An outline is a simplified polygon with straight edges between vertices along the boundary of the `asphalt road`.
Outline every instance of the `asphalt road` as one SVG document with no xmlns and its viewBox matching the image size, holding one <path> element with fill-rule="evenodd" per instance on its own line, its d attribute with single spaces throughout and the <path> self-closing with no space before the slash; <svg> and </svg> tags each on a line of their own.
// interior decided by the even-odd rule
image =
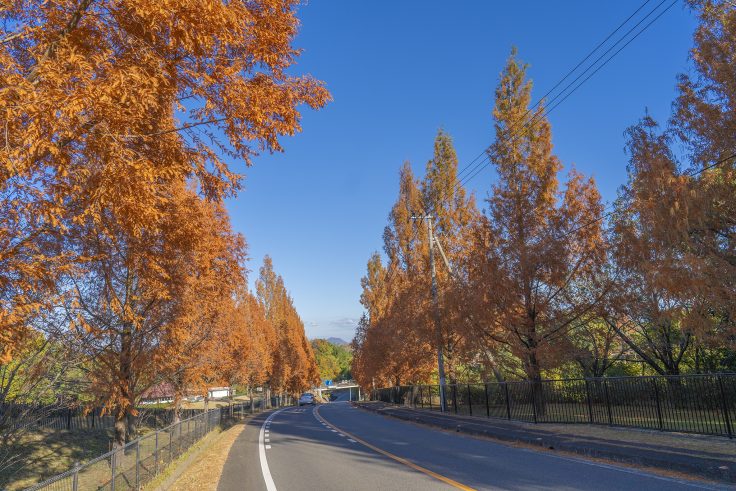
<svg viewBox="0 0 736 491">
<path fill-rule="evenodd" d="M 707 485 L 670 479 L 627 468 L 601 464 L 580 459 L 563 457 L 550 453 L 512 447 L 488 441 L 431 429 L 363 411 L 342 401 L 313 407 L 289 408 L 261 415 L 251 421 L 232 447 L 218 485 L 218 491 L 267 490 L 349 490 L 354 491 L 403 490 L 494 489 L 523 490 L 676 490 L 717 489 Z"/>
<path fill-rule="evenodd" d="M 331 393 L 335 396 L 335 400 L 331 402 L 340 402 L 349 401 L 351 396 L 356 399 L 358 393 L 356 388 L 352 388 L 352 392 L 348 389 L 341 389 L 335 390 Z"/>
</svg>

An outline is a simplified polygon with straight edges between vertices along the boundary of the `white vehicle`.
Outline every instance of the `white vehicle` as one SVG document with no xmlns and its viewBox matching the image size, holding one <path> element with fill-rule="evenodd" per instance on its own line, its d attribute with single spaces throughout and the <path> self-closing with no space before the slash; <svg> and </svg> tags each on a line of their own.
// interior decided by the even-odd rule
<svg viewBox="0 0 736 491">
<path fill-rule="evenodd" d="M 300 397 L 298 401 L 298 406 L 300 406 L 310 404 L 314 405 L 315 404 L 315 400 L 313 394 L 309 393 L 305 393 L 300 396 Z"/>
</svg>

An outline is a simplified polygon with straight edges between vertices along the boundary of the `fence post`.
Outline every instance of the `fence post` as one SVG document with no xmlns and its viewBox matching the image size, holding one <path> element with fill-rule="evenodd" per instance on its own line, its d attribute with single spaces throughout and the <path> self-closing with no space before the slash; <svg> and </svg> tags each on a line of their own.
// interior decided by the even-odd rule
<svg viewBox="0 0 736 491">
<path fill-rule="evenodd" d="M 424 408 L 423 393 L 422 387 L 420 384 L 419 389 L 419 394 L 420 404 L 422 409 Z"/>
<path fill-rule="evenodd" d="M 592 425 L 593 421 L 593 414 L 591 397 L 589 384 L 589 380 L 585 378 L 586 395 L 588 408 L 589 410 L 589 421 Z"/>
<path fill-rule="evenodd" d="M 724 418 L 726 425 L 728 436 L 730 439 L 733 438 L 732 431 L 727 402 L 725 392 L 721 375 L 720 374 L 716 376 L 718 381 L 721 397 L 722 407 Z"/>
<path fill-rule="evenodd" d="M 111 458 L 111 481 L 110 490 L 112 491 L 116 490 L 115 489 L 116 467 L 117 463 L 116 461 L 117 449 L 114 448 Z"/>
<path fill-rule="evenodd" d="M 73 491 L 78 491 L 78 474 L 80 466 L 80 462 L 76 462 L 75 464 L 73 478 L 72 487 Z"/>
<path fill-rule="evenodd" d="M 158 447 L 159 443 L 159 430 L 155 430 L 155 440 L 154 457 L 155 461 L 154 466 L 154 475 L 158 475 L 158 471 L 159 451 Z"/>
<path fill-rule="evenodd" d="M 609 424 L 610 425 L 612 425 L 612 412 L 610 402 L 608 387 L 607 379 L 604 378 L 603 381 L 604 392 L 607 409 Z"/>
<path fill-rule="evenodd" d="M 140 490 L 140 439 L 136 439 L 136 460 L 135 473 L 136 491 Z"/>
<path fill-rule="evenodd" d="M 533 380 L 527 383 L 531 384 L 531 398 L 533 413 L 533 418 L 535 425 L 537 422 L 537 418 L 536 395 L 536 381 Z"/>
<path fill-rule="evenodd" d="M 507 419 L 511 421 L 510 401 L 508 385 L 508 382 L 504 381 L 503 383 L 505 392 L 505 398 L 507 414 Z"/>
<path fill-rule="evenodd" d="M 452 387 L 453 401 L 454 409 L 454 413 L 457 414 L 458 413 L 457 400 L 457 384 L 453 384 Z"/>
<path fill-rule="evenodd" d="M 174 429 L 170 427 L 169 434 L 169 455 L 170 453 L 169 465 L 173 460 L 173 435 Z"/>
<path fill-rule="evenodd" d="M 485 402 L 487 418 L 490 418 L 490 407 L 489 403 L 488 384 L 484 383 Z"/>
<path fill-rule="evenodd" d="M 654 389 L 657 414 L 659 430 L 662 431 L 663 429 L 663 424 L 661 408 L 660 397 L 656 379 L 652 377 L 651 381 Z"/>
<path fill-rule="evenodd" d="M 470 384 L 467 384 L 468 402 L 469 411 L 469 415 L 472 416 L 472 406 L 471 395 Z"/>
</svg>

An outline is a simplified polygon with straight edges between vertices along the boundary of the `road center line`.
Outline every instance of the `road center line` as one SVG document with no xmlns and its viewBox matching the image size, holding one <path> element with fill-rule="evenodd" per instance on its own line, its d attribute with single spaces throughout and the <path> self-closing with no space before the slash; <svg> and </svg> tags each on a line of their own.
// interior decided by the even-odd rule
<svg viewBox="0 0 736 491">
<path fill-rule="evenodd" d="M 334 431 L 338 430 L 351 439 L 382 455 L 407 466 L 417 471 L 421 472 L 447 484 L 457 489 L 465 491 L 478 491 L 473 488 L 460 483 L 448 477 L 439 474 L 416 464 L 408 460 L 393 454 L 377 447 L 342 429 L 341 429 L 324 419 L 319 412 L 319 407 L 315 406 L 313 413 L 318 420 L 330 427 Z"/>
<path fill-rule="evenodd" d="M 266 485 L 267 491 L 276 491 L 276 487 L 274 482 L 267 462 L 265 450 L 271 448 L 271 446 L 265 444 L 265 432 L 272 419 L 284 409 L 281 409 L 274 412 L 266 419 L 261 427 L 259 434 L 259 441 L 258 445 L 259 449 L 259 457 L 262 474 Z"/>
</svg>

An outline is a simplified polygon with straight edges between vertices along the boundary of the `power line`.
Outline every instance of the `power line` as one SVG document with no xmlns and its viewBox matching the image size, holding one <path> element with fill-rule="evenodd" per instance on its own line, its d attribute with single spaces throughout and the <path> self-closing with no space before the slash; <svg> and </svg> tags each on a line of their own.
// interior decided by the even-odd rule
<svg viewBox="0 0 736 491">
<path fill-rule="evenodd" d="M 600 64 L 595 66 L 663 5 L 668 1 L 663 0 L 650 11 L 574 79 L 563 88 L 551 101 L 554 101 L 565 94 L 559 101 L 547 108 L 540 114 L 533 116 L 529 121 L 523 122 L 528 114 L 535 108 L 551 93 L 582 65 L 617 32 L 652 0 L 647 0 L 591 51 L 535 104 L 524 113 L 520 130 L 532 125 L 537 119 L 546 117 L 606 65 L 616 56 L 636 39 L 676 4 L 678 0 L 674 0 Z M 465 166 L 455 179 L 458 180 L 460 175 L 466 172 L 481 155 L 485 154 L 485 158 L 481 159 L 466 176 L 459 181 L 454 188 L 454 192 L 456 192 L 483 170 L 486 161 L 490 162 L 492 157 L 491 153 L 485 150 L 469 164 Z M 595 219 L 578 226 L 562 234 L 557 238 L 563 238 L 587 227 L 595 224 L 611 216 L 615 210 L 611 209 Z M 717 166 L 731 159 L 736 157 L 734 154 L 701 169 L 683 174 L 692 177 Z M 512 139 L 518 138 L 518 134 L 512 134 Z M 576 85 L 566 94 L 564 93 L 574 85 Z M 595 67 L 591 73 L 584 75 Z M 614 206 L 609 204 L 605 209 Z M 580 82 L 576 84 L 583 76 L 585 76 Z"/>
<path fill-rule="evenodd" d="M 558 87 L 581 66 L 612 37 L 645 7 L 651 0 L 645 0 L 640 6 L 601 41 L 581 60 L 571 69 L 550 89 L 532 106 L 526 111 L 522 117 L 522 121 L 544 100 Z M 485 149 L 461 170 L 457 176 L 457 180 L 476 161 L 486 153 Z M 654 10 L 660 6 L 658 5 Z"/>
<path fill-rule="evenodd" d="M 679 1 L 675 0 L 671 3 L 601 64 L 571 90 L 568 94 L 564 93 L 579 80 L 617 46 L 622 42 L 638 27 L 661 7 L 668 0 L 663 0 L 650 11 L 584 70 L 573 80 L 569 83 L 554 97 L 549 102 L 553 102 L 565 94 L 558 102 L 548 108 L 543 113 L 533 116 L 530 120 L 525 121 L 526 116 L 543 101 L 544 97 L 524 113 L 520 130 L 527 128 L 539 119 L 547 116 L 617 55 L 644 32 L 665 13 Z M 617 32 L 651 0 L 646 1 L 632 14 L 596 47 L 545 95 L 546 97 L 586 61 L 596 51 Z M 480 173 L 494 155 L 486 152 L 486 157 L 472 167 L 469 174 L 462 178 L 454 188 L 454 193 Z M 520 136 L 520 132 L 512 135 L 512 140 Z M 463 173 L 470 167 L 471 163 L 463 169 Z"/>
</svg>

